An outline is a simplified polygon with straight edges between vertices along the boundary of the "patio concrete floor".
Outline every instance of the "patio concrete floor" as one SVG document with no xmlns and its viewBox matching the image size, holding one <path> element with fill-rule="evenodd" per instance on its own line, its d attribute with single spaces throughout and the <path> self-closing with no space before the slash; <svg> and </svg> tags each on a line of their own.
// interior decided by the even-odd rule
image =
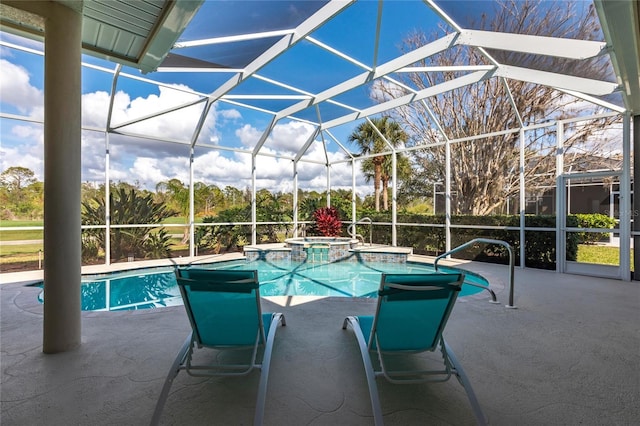
<svg viewBox="0 0 640 426">
<path fill-rule="evenodd" d="M 529 269 L 515 269 L 515 309 L 504 308 L 508 300 L 507 267 L 473 262 L 459 265 L 488 277 L 501 303 L 490 304 L 486 293 L 458 299 L 444 336 L 464 367 L 491 425 L 636 425 L 640 419 L 640 284 Z M 43 309 L 36 299 L 39 290 L 17 282 L 34 278 L 28 274 L 2 274 L 1 296 L 1 425 L 148 425 L 168 369 L 190 329 L 183 306 L 124 312 L 85 312 L 82 316 L 82 346 L 74 351 L 52 355 L 42 354 Z M 340 329 L 346 315 L 373 313 L 375 301 L 362 299 L 282 297 L 264 300 L 264 311 L 284 312 L 288 326 L 277 329 L 265 410 L 265 425 L 368 425 L 373 423 L 363 366 L 352 330 Z M 252 423 L 259 372 L 254 372 L 245 378 L 197 379 L 180 372 L 174 383 L 160 422 L 165 425 L 247 425 Z M 393 385 L 380 378 L 378 384 L 385 425 L 470 425 L 476 423 L 462 387 L 455 379 L 442 383 L 414 385 Z"/>
</svg>

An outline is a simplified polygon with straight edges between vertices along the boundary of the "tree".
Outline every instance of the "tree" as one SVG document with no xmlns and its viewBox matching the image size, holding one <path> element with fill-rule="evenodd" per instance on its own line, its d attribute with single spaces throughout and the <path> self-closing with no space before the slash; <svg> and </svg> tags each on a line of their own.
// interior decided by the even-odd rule
<svg viewBox="0 0 640 426">
<path fill-rule="evenodd" d="M 94 200 L 100 198 L 100 197 L 104 198 L 105 191 L 105 187 L 104 183 L 97 184 L 90 182 L 83 182 L 81 185 L 81 202 L 89 202 L 90 200 Z"/>
<path fill-rule="evenodd" d="M 27 217 L 33 219 L 42 217 L 43 211 L 43 184 L 37 180 L 33 171 L 25 167 L 13 166 L 8 168 L 0 174 L 0 197 L 3 207 L 1 214 L 2 218 Z"/>
<path fill-rule="evenodd" d="M 326 192 L 322 192 L 312 191 L 306 192 L 299 190 L 299 195 L 298 199 L 300 200 L 298 214 L 300 220 L 307 221 L 313 221 L 316 210 L 326 207 L 327 201 L 327 196 Z M 352 194 L 351 190 L 339 189 L 334 189 L 330 191 L 331 197 L 331 206 L 337 209 L 340 218 L 351 218 L 351 202 Z M 356 196 L 356 204 L 363 202 Z"/>
<path fill-rule="evenodd" d="M 156 186 L 156 196 L 159 201 L 167 205 L 172 209 L 179 212 L 182 217 L 188 220 L 190 208 L 190 201 L 189 188 L 183 184 L 180 180 L 175 178 L 167 181 L 159 182 Z M 185 244 L 189 241 L 190 231 L 189 227 L 184 227 L 181 244 Z"/>
<path fill-rule="evenodd" d="M 243 191 L 237 188 L 230 186 L 226 186 L 223 191 L 225 198 L 225 208 L 234 207 L 244 204 L 244 195 Z"/>
<path fill-rule="evenodd" d="M 200 248 L 212 248 L 215 253 L 236 252 L 251 239 L 251 226 L 238 224 L 228 225 L 223 223 L 244 222 L 251 222 L 251 208 L 248 204 L 240 207 L 233 207 L 220 211 L 217 216 L 211 216 L 203 218 L 203 223 L 212 223 L 216 222 L 224 224 L 199 228 L 197 241 Z"/>
<path fill-rule="evenodd" d="M 383 210 L 389 210 L 388 195 L 388 190 L 389 184 L 392 180 L 393 172 L 392 155 L 385 155 L 382 163 L 380 177 L 381 187 L 381 191 L 383 202 Z M 405 155 L 401 153 L 396 153 L 396 176 L 399 183 L 411 176 L 411 166 L 409 158 Z M 370 182 L 374 177 L 374 162 L 372 158 L 366 158 L 363 162 L 361 167 L 367 182 Z"/>
<path fill-rule="evenodd" d="M 424 149 L 412 151 L 416 163 L 421 167 L 416 172 L 414 182 L 429 185 L 445 177 L 445 158 L 444 136 L 437 131 L 432 120 L 433 115 L 448 139 L 452 140 L 521 127 L 512 103 L 525 124 L 534 124 L 551 119 L 561 119 L 602 112 L 596 105 L 584 107 L 586 103 L 549 87 L 515 80 L 492 78 L 482 82 L 456 89 L 395 110 L 392 117 L 400 123 L 410 135 L 412 144 L 429 146 Z M 451 144 L 452 190 L 457 193 L 454 213 L 489 214 L 502 204 L 507 197 L 519 191 L 518 173 L 519 165 L 519 132 Z M 494 14 L 484 15 L 478 23 L 464 23 L 467 27 L 504 32 L 581 39 L 594 39 L 599 32 L 598 19 L 592 6 L 581 16 L 578 11 L 579 2 L 548 2 L 507 0 L 498 4 Z M 604 56 L 582 61 L 577 61 L 561 58 L 487 49 L 488 53 L 499 63 L 607 80 L 611 71 Z M 555 155 L 552 129 L 526 131 L 525 138 L 525 178 L 528 186 L 540 186 L 552 183 L 554 162 L 544 160 Z M 458 46 L 420 61 L 416 66 L 424 67 L 468 65 L 491 65 L 483 52 Z M 565 147 L 589 141 L 590 149 L 594 149 L 595 137 L 616 118 L 602 118 L 586 124 L 565 129 Z M 458 71 L 402 73 L 398 78 L 402 83 L 418 90 L 432 87 L 460 76 Z M 404 39 L 403 50 L 410 51 L 426 44 L 437 37 L 435 33 L 430 36 L 417 32 Z M 399 86 L 378 81 L 376 95 L 382 101 L 408 92 Z"/>
<path fill-rule="evenodd" d="M 26 186 L 36 182 L 37 180 L 33 171 L 24 167 L 14 166 L 10 167 L 0 174 L 0 185 L 1 185 L 12 191 L 18 191 Z"/>
<path fill-rule="evenodd" d="M 386 116 L 381 118 L 372 118 L 371 122 L 373 126 L 367 121 L 360 124 L 349 137 L 349 141 L 357 144 L 360 150 L 359 156 L 373 155 L 370 160 L 373 170 L 373 178 L 375 198 L 375 205 L 376 211 L 380 211 L 380 198 L 382 186 L 383 166 L 386 155 L 374 155 L 391 149 L 385 141 L 385 138 L 394 148 L 406 142 L 408 138 L 406 133 L 402 129 L 398 123 Z M 362 165 L 366 167 L 367 162 Z M 380 135 L 384 135 L 384 140 Z M 384 208 L 389 208 L 386 204 Z"/>
<path fill-rule="evenodd" d="M 260 226 L 260 243 L 278 242 L 278 233 L 288 231 L 288 227 L 287 223 L 290 223 L 292 219 L 291 214 L 292 208 L 291 203 L 291 198 L 282 193 L 271 194 L 267 189 L 260 189 L 256 195 L 256 214 L 258 222 L 280 222 L 278 223 L 267 223 Z M 285 225 L 279 224 L 285 221 Z"/>
<path fill-rule="evenodd" d="M 189 210 L 189 188 L 183 184 L 180 180 L 176 178 L 160 182 L 156 186 L 156 192 L 161 201 L 169 205 L 169 207 L 179 212 L 184 216 L 188 216 Z"/>
<path fill-rule="evenodd" d="M 352 214 L 352 189 L 333 189 L 330 191 L 331 197 L 331 207 L 335 207 L 339 213 L 339 217 L 344 218 L 351 218 Z M 356 207 L 361 206 L 361 201 L 356 194 Z"/>
<path fill-rule="evenodd" d="M 210 215 L 214 209 L 219 209 L 224 207 L 224 193 L 215 185 L 207 185 L 201 182 L 196 182 L 194 185 L 194 204 L 195 214 L 199 214 Z"/>
</svg>

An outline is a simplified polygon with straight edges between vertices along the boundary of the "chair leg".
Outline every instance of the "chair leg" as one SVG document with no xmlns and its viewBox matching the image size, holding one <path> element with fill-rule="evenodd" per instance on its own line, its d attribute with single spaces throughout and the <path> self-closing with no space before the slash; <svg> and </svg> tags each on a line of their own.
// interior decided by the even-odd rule
<svg viewBox="0 0 640 426">
<path fill-rule="evenodd" d="M 190 347 L 193 333 L 190 333 L 180 349 L 172 365 L 166 378 L 159 398 L 156 405 L 151 421 L 151 426 L 154 426 L 159 424 L 160 417 L 165 404 L 168 397 L 169 391 L 176 376 L 183 367 L 184 362 Z"/>
<path fill-rule="evenodd" d="M 456 376 L 464 388 L 475 415 L 478 426 L 484 426 L 487 424 L 486 419 L 483 413 L 474 391 L 468 378 L 461 365 L 458 361 L 453 352 L 444 339 L 442 337 L 441 343 L 444 347 L 446 353 L 449 360 L 454 367 Z"/>
<path fill-rule="evenodd" d="M 261 368 L 261 373 L 258 388 L 258 392 L 254 420 L 254 426 L 261 426 L 263 423 L 264 412 L 266 400 L 266 396 L 269 372 L 272 352 L 277 327 L 279 322 L 285 327 L 286 323 L 284 315 L 280 313 L 273 313 L 268 335 L 265 342 L 264 351 Z"/>
<path fill-rule="evenodd" d="M 379 399 L 376 381 L 376 377 L 370 357 L 366 341 L 363 334 L 358 321 L 356 317 L 351 316 L 346 318 L 343 324 L 343 329 L 345 329 L 348 322 L 351 326 L 357 339 L 363 362 L 368 385 L 370 398 L 374 419 L 374 424 L 377 426 L 381 426 L 384 424 L 383 420 L 383 416 Z"/>
</svg>

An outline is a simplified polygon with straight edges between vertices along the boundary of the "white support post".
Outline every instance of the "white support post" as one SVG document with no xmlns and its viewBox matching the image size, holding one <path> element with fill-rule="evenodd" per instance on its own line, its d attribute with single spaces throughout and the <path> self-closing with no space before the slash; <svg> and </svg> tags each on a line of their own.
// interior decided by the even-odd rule
<svg viewBox="0 0 640 426">
<path fill-rule="evenodd" d="M 326 182 L 327 202 L 327 207 L 331 207 L 331 194 L 330 189 L 331 191 L 331 178 L 330 174 L 331 168 L 330 163 L 327 162 L 325 165 L 326 175 Z"/>
<path fill-rule="evenodd" d="M 557 122 L 556 135 L 556 272 L 565 272 L 566 266 L 566 217 L 567 213 L 566 206 L 566 198 L 564 194 L 565 188 L 565 181 L 563 177 L 564 171 L 564 124 L 561 122 Z"/>
<path fill-rule="evenodd" d="M 631 169 L 630 165 L 631 151 L 631 115 L 628 113 L 623 116 L 623 157 L 622 174 L 620 182 L 619 195 L 619 254 L 620 258 L 619 262 L 620 266 L 621 279 L 627 282 L 631 280 L 630 246 L 631 236 L 631 212 L 632 208 L 631 199 Z M 640 167 L 636 164 L 635 167 Z"/>
<path fill-rule="evenodd" d="M 257 215 L 256 192 L 256 153 L 254 152 L 251 159 L 252 169 L 251 177 L 252 181 L 251 207 L 251 225 L 252 229 L 251 244 L 253 245 L 257 244 Z"/>
<path fill-rule="evenodd" d="M 109 134 L 108 131 L 105 135 L 106 150 L 105 151 L 105 226 L 105 264 L 110 266 L 111 262 L 110 236 L 111 224 L 110 188 L 110 149 Z"/>
<path fill-rule="evenodd" d="M 47 2 L 45 19 L 44 134 L 44 179 L 45 183 L 44 200 L 44 287 L 43 352 L 49 354 L 69 351 L 81 346 L 81 50 L 82 14 L 56 2 Z"/>
<path fill-rule="evenodd" d="M 640 281 L 640 197 L 634 196 L 633 199 L 633 208 L 632 212 L 634 224 L 633 223 L 634 258 L 633 262 L 634 266 L 634 281 Z M 640 181 L 640 115 L 635 115 L 633 118 L 633 155 L 634 159 L 633 164 L 633 171 L 634 187 L 632 192 L 635 196 L 635 189 Z"/>
<path fill-rule="evenodd" d="M 519 200 L 520 206 L 519 210 L 520 218 L 520 268 L 525 268 L 526 264 L 525 259 L 525 249 L 526 245 L 525 234 L 525 228 L 526 224 L 525 220 L 526 206 L 525 166 L 526 168 L 525 157 L 525 130 L 521 128 L 519 138 L 520 138 L 519 145 L 519 163 L 520 161 L 519 170 Z"/>
<path fill-rule="evenodd" d="M 118 64 L 114 73 L 111 85 L 109 108 L 108 109 L 105 136 L 105 226 L 105 264 L 110 266 L 111 262 L 110 236 L 111 224 L 111 218 L 110 211 L 111 207 L 110 202 L 110 132 L 112 120 L 118 79 L 123 65 Z"/>
<path fill-rule="evenodd" d="M 397 246 L 397 153 L 394 148 L 392 155 L 392 246 L 395 247 Z M 382 189 L 385 191 L 388 189 L 384 188 Z"/>
<path fill-rule="evenodd" d="M 298 203 L 299 203 L 298 198 L 298 174 L 297 161 L 293 161 L 292 166 L 293 164 L 293 215 L 293 237 L 296 238 L 298 237 L 298 225 L 299 221 L 298 214 L 299 216 Z"/>
<path fill-rule="evenodd" d="M 356 197 L 356 174 L 355 159 L 353 158 L 351 159 L 352 189 L 351 201 L 352 211 L 352 219 L 353 235 L 357 234 L 356 224 L 357 220 Z"/>
<path fill-rule="evenodd" d="M 195 240 L 195 224 L 194 226 L 195 218 L 195 211 L 194 176 L 194 148 L 193 145 L 190 149 L 189 160 L 189 256 L 194 258 L 195 254 L 195 249 L 196 245 Z"/>
<path fill-rule="evenodd" d="M 445 252 L 449 252 L 451 249 L 451 144 L 448 138 L 445 141 L 445 213 Z"/>
<path fill-rule="evenodd" d="M 437 182 L 433 182 L 433 214 L 435 215 L 437 214 L 436 209 L 436 188 Z"/>
</svg>

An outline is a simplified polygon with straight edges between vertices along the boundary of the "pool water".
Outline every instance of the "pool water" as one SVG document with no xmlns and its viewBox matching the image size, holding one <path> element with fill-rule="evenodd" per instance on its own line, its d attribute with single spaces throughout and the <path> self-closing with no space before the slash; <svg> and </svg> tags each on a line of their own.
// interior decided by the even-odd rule
<svg viewBox="0 0 640 426">
<path fill-rule="evenodd" d="M 375 298 L 382 273 L 435 273 L 434 267 L 427 264 L 409 262 L 400 264 L 396 263 L 370 262 L 365 263 L 353 262 L 313 263 L 285 261 L 279 262 L 261 260 L 249 262 L 242 260 L 196 265 L 203 268 L 222 269 L 258 270 L 261 296 L 313 296 L 356 297 Z M 142 269 L 113 273 L 82 276 L 82 310 L 91 311 L 144 309 L 177 305 L 181 305 L 182 301 L 172 267 Z M 465 282 L 471 282 L 488 287 L 488 282 L 481 276 L 464 271 L 466 275 Z M 463 285 L 460 297 L 483 291 L 476 286 Z M 458 270 L 440 267 L 440 271 L 449 272 Z M 43 301 L 43 293 L 38 297 Z"/>
</svg>

